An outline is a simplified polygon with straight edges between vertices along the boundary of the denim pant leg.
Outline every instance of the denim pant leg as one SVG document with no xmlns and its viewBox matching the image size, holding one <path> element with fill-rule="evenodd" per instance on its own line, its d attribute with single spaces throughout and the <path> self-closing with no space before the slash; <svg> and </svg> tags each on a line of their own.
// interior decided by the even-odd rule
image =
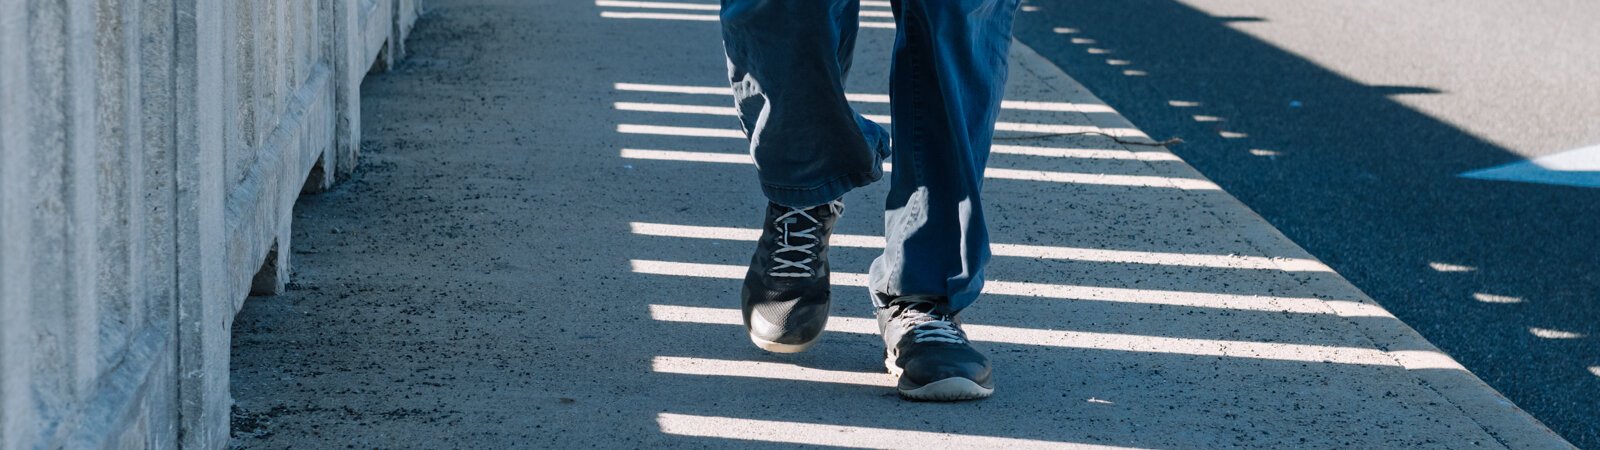
<svg viewBox="0 0 1600 450">
<path fill-rule="evenodd" d="M 794 207 L 809 207 L 835 200 L 850 190 L 873 182 L 882 177 L 881 162 L 888 156 L 889 136 L 885 129 L 857 114 L 846 101 L 844 86 L 853 53 L 860 0 L 723 0 L 721 16 L 724 42 L 737 111 L 750 142 L 750 149 L 764 193 L 774 203 Z"/>
<path fill-rule="evenodd" d="M 1008 71 L 1007 60 L 1014 14 L 1021 0 L 893 0 L 898 26 L 891 75 L 893 130 L 893 169 L 885 219 L 886 252 L 873 263 L 870 283 L 874 291 L 894 296 L 915 295 L 947 297 L 946 312 L 957 312 L 973 303 L 982 289 L 984 268 L 990 256 L 988 237 L 980 197 L 984 171 Z"/>
</svg>

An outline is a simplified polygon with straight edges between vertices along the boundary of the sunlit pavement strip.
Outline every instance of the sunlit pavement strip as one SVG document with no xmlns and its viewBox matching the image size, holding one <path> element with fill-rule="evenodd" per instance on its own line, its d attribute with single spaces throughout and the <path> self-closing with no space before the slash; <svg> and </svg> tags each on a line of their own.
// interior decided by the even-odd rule
<svg viewBox="0 0 1600 450">
<path fill-rule="evenodd" d="M 736 109 L 729 107 L 718 107 L 695 105 L 626 102 L 618 102 L 613 105 L 618 110 L 627 111 L 724 116 L 737 116 Z M 995 131 L 1031 133 L 1059 133 L 1063 134 L 1101 131 L 1100 127 L 1077 125 L 1007 122 L 1000 121 L 995 124 Z M 888 115 L 864 114 L 863 117 L 884 125 L 892 125 L 892 117 Z M 1112 131 L 1131 134 L 1138 131 L 1131 129 L 1112 130 Z M 1038 106 L 1035 110 L 1048 110 Z M 1013 108 L 1021 110 L 1025 108 Z"/>
<path fill-rule="evenodd" d="M 657 417 L 657 424 L 664 433 L 676 435 L 820 446 L 855 448 L 1070 448 L 1097 449 L 1125 449 L 1130 447 L 1121 447 L 986 436 L 979 436 L 839 425 L 829 425 L 727 417 L 704 416 L 668 413 L 660 413 Z"/>
<path fill-rule="evenodd" d="M 1001 106 L 1003 110 L 1059 112 L 1104 113 L 1115 113 L 1115 110 L 1106 105 L 1063 102 L 1004 100 Z M 642 83 L 632 83 L 620 82 L 613 84 L 613 88 L 619 91 L 728 96 L 731 100 L 732 88 L 720 86 L 688 86 Z M 884 94 L 846 93 L 847 100 L 853 102 L 886 104 L 890 102 L 890 97 Z M 655 106 L 670 110 L 658 112 L 675 112 L 671 106 Z M 648 103 L 622 102 L 633 105 L 644 105 Z M 706 114 L 714 109 L 704 109 Z M 728 114 L 720 112 L 713 114 Z M 726 107 L 730 112 L 732 108 Z"/>
<path fill-rule="evenodd" d="M 1315 363 L 1405 367 L 1410 370 L 1436 369 L 1465 370 L 1447 356 L 1434 351 L 1400 351 L 1386 352 L 1375 349 L 1298 344 L 1167 337 L 1072 331 L 1062 331 L 970 324 L 964 326 L 974 342 L 1149 353 L 1291 361 Z M 804 372 L 764 371 L 785 366 L 781 364 L 708 360 L 699 358 L 657 358 L 653 365 L 657 372 L 703 375 L 714 375 L 869 385 L 874 384 L 866 374 L 808 369 Z M 668 322 L 726 325 L 742 325 L 739 310 L 671 305 L 649 305 L 651 319 Z M 832 316 L 827 327 L 830 332 L 877 335 L 877 323 L 872 319 Z"/>
<path fill-rule="evenodd" d="M 1600 188 L 1600 145 L 1596 145 L 1543 156 L 1524 161 L 1463 173 L 1461 177 L 1485 180 L 1508 181 L 1593 188 Z"/>
<path fill-rule="evenodd" d="M 713 4 L 668 2 L 595 0 L 595 6 L 602 7 L 638 9 L 651 9 L 675 11 L 720 11 L 720 5 Z M 702 14 L 613 11 L 600 11 L 601 18 L 622 19 L 641 19 L 710 22 L 718 22 L 721 17 L 717 14 Z M 861 18 L 884 19 L 893 19 L 892 11 L 863 9 L 859 14 Z M 871 21 L 861 21 L 858 26 L 864 29 L 895 29 L 895 22 Z"/>
<path fill-rule="evenodd" d="M 1180 291 L 1060 285 L 1038 283 L 989 280 L 985 282 L 985 294 L 1090 301 L 1098 301 L 1256 311 L 1266 311 L 1307 314 L 1331 314 L 1349 317 L 1370 317 L 1393 318 L 1387 311 L 1377 306 L 1356 301 L 1226 294 Z M 675 276 L 729 279 L 743 279 L 745 272 L 744 266 L 641 260 L 634 260 L 630 262 L 635 273 Z M 834 271 L 830 273 L 832 283 L 837 286 L 867 287 L 869 278 L 864 274 Z"/>
<path fill-rule="evenodd" d="M 1167 188 L 1201 191 L 1221 191 L 1220 187 L 1209 181 L 1200 179 L 1094 173 L 1079 173 L 1033 170 L 1023 170 L 998 167 L 987 167 L 984 172 L 985 178 L 997 179 L 1130 187 Z M 752 164 L 751 158 L 746 155 L 725 153 L 632 149 L 623 149 L 619 155 L 624 158 L 695 162 Z M 617 127 L 618 133 L 703 137 L 744 137 L 738 130 L 724 130 L 704 128 L 655 126 L 623 124 Z M 884 163 L 884 171 L 892 171 L 892 164 Z"/>
<path fill-rule="evenodd" d="M 1155 151 L 1139 151 L 1063 148 L 1011 145 L 992 145 L 991 153 L 1059 158 L 1126 160 L 1181 162 L 1181 159 L 1170 153 Z"/>
<path fill-rule="evenodd" d="M 965 324 L 964 328 L 974 342 L 980 342 L 1098 350 L 1291 361 L 1400 367 L 1401 363 L 1383 351 L 1375 349 L 1296 344 L 1167 337 L 1090 332 L 1045 330 L 975 324 Z M 728 325 L 742 325 L 739 310 L 668 305 L 650 305 L 651 318 L 660 321 Z M 827 330 L 833 332 L 874 335 L 878 333 L 876 322 L 872 319 L 834 316 L 830 318 Z"/>
<path fill-rule="evenodd" d="M 1330 268 L 1316 260 L 1293 258 L 1273 258 L 1256 256 L 1195 254 L 1136 251 L 997 243 L 993 243 L 990 248 L 993 256 L 1074 260 L 1110 263 L 1263 270 L 1276 270 L 1306 272 L 1333 272 Z M 694 226 L 635 222 L 630 224 L 631 231 L 639 235 L 686 238 L 754 241 L 759 238 L 760 230 L 748 228 Z M 830 245 L 837 247 L 874 248 L 881 249 L 886 245 L 883 237 L 842 234 L 835 234 L 830 237 Z"/>
<path fill-rule="evenodd" d="M 1130 136 L 1147 137 L 1137 130 L 1128 128 L 1110 129 L 1087 125 L 1044 124 L 1028 123 L 997 122 L 995 130 L 1000 131 L 1046 134 L 1078 134 L 1096 132 L 1103 132 L 1120 136 Z M 658 134 L 679 136 L 722 137 L 744 138 L 743 133 L 738 130 L 629 124 L 619 124 L 617 131 L 621 133 L 638 134 Z M 887 116 L 865 115 L 869 119 L 888 124 Z"/>
<path fill-rule="evenodd" d="M 651 361 L 652 372 L 689 375 L 741 377 L 855 385 L 886 387 L 894 386 L 894 382 L 886 372 L 869 373 L 838 371 L 810 368 L 791 364 L 755 361 L 728 360 L 704 358 L 657 356 Z"/>
</svg>

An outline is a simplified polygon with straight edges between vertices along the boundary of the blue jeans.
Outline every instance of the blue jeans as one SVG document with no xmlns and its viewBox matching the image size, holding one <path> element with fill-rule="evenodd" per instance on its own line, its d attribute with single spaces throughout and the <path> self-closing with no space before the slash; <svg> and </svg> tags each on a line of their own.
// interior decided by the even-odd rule
<svg viewBox="0 0 1600 450">
<path fill-rule="evenodd" d="M 984 268 L 991 254 L 979 194 L 1005 82 L 1013 16 L 1021 0 L 893 0 L 896 34 L 890 80 L 893 152 L 889 132 L 855 112 L 846 99 L 845 86 L 858 28 L 859 0 L 722 0 L 721 19 L 730 75 L 737 107 L 765 195 L 774 203 L 795 207 L 820 205 L 882 178 L 881 161 L 892 157 L 893 170 L 885 215 L 886 251 L 872 264 L 870 289 L 891 296 L 930 296 L 948 299 L 942 307 L 952 314 L 972 304 L 982 289 Z"/>
</svg>

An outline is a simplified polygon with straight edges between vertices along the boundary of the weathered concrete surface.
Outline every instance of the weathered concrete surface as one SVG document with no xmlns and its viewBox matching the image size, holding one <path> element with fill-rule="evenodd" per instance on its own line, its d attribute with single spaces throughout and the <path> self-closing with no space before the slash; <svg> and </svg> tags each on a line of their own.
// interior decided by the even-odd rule
<svg viewBox="0 0 1600 450">
<path fill-rule="evenodd" d="M 836 317 L 821 345 L 802 355 L 774 356 L 753 348 L 737 326 L 737 285 L 762 205 L 726 95 L 714 6 L 650 9 L 561 1 L 439 1 L 409 47 L 413 59 L 366 83 L 364 94 L 366 168 L 352 183 L 299 204 L 293 239 L 298 278 L 283 296 L 250 299 L 236 324 L 234 346 L 234 443 L 243 447 L 755 447 L 763 443 L 871 447 L 1103 445 L 1125 447 L 1564 447 L 1568 446 L 1169 153 L 1149 146 L 1123 146 L 1098 135 L 1005 140 L 991 161 L 987 193 L 997 254 L 987 295 L 966 317 L 972 335 L 996 362 L 999 391 L 986 402 L 917 405 L 897 399 L 882 365 L 860 276 L 877 252 L 883 185 L 851 193 L 834 254 Z M 1108 132 L 1139 140 L 1137 131 L 1065 75 L 1024 48 L 1018 48 L 1008 98 L 1017 102 L 1002 115 L 1002 129 Z M 883 94 L 890 30 L 863 29 L 851 92 Z M 887 114 L 887 106 L 868 96 L 858 105 L 866 114 Z"/>
<path fill-rule="evenodd" d="M 383 5 L 383 16 L 364 18 L 345 1 L 80 0 L 0 2 L 0 320 L 0 448 L 218 448 L 226 443 L 231 400 L 228 383 L 230 323 L 248 293 L 278 293 L 288 278 L 291 208 L 300 192 L 324 188 L 355 163 L 353 151 L 360 132 L 348 123 L 359 103 L 359 84 L 378 54 L 364 50 L 366 41 L 386 45 L 415 21 L 415 0 L 367 0 L 360 4 Z M 380 26 L 375 35 L 349 26 L 364 19 Z"/>
</svg>

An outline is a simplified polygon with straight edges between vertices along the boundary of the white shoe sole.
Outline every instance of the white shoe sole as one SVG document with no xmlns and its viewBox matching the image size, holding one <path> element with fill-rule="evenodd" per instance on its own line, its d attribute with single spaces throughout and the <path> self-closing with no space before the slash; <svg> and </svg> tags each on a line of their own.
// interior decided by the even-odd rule
<svg viewBox="0 0 1600 450">
<path fill-rule="evenodd" d="M 927 401 L 955 401 L 972 400 L 986 398 L 992 395 L 994 388 L 986 388 L 969 379 L 960 377 L 954 377 L 933 382 L 915 389 L 896 388 L 900 395 L 908 399 Z M 894 364 L 892 357 L 887 357 L 885 361 L 885 366 L 893 377 L 897 379 L 903 375 L 903 370 Z"/>
<path fill-rule="evenodd" d="M 786 344 L 769 341 L 750 335 L 751 341 L 758 347 L 764 350 L 775 353 L 799 353 L 808 349 L 817 343 L 821 339 L 815 339 L 809 342 L 798 344 Z"/>
<path fill-rule="evenodd" d="M 784 344 L 763 339 L 756 336 L 755 330 L 764 330 L 767 334 L 776 333 L 782 333 L 783 327 L 766 320 L 758 314 L 750 314 L 747 330 L 751 340 L 755 345 L 764 350 L 776 353 L 797 353 L 802 352 L 810 348 L 821 338 L 820 334 L 808 342 L 797 344 Z"/>
<path fill-rule="evenodd" d="M 903 389 L 898 389 L 899 394 L 910 399 L 930 401 L 955 401 L 981 399 L 989 397 L 993 392 L 993 388 L 985 388 L 966 378 L 954 377 L 933 382 L 918 388 L 909 390 Z"/>
</svg>

